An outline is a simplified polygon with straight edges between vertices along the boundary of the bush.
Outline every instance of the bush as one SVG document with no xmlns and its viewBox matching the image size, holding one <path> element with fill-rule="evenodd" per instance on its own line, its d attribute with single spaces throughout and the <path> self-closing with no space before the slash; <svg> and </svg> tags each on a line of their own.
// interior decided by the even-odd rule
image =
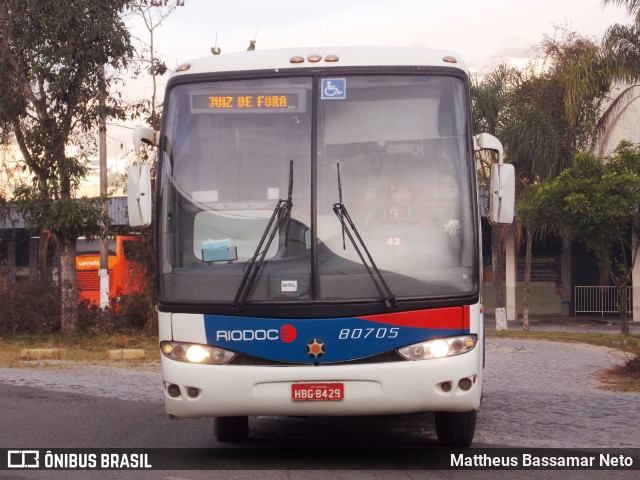
<svg viewBox="0 0 640 480">
<path fill-rule="evenodd" d="M 20 279 L 15 283 L 4 282 L 0 289 L 0 329 L 0 333 L 6 334 L 31 333 L 51 333 L 60 330 L 60 288 L 50 280 L 30 277 Z"/>
<path fill-rule="evenodd" d="M 640 374 L 640 356 L 636 356 L 628 359 L 625 363 L 623 367 L 626 372 Z"/>
<path fill-rule="evenodd" d="M 632 338 L 627 345 L 627 359 L 622 367 L 622 371 L 629 374 L 640 374 L 640 340 L 635 340 L 635 343 Z"/>
<path fill-rule="evenodd" d="M 155 315 L 154 308 L 145 294 L 131 294 L 112 301 L 108 308 L 102 309 L 97 305 L 84 301 L 79 304 L 78 318 L 79 334 L 114 334 L 129 333 L 143 330 L 151 322 Z"/>
<path fill-rule="evenodd" d="M 45 334 L 58 332 L 60 328 L 60 287 L 52 281 L 38 278 L 21 278 L 16 283 L 2 282 L 0 278 L 0 335 L 13 334 Z M 154 303 L 148 294 L 132 294 L 115 301 L 105 310 L 86 301 L 80 302 L 78 306 L 78 334 L 113 334 L 137 332 L 147 329 L 155 333 L 156 326 Z"/>
</svg>

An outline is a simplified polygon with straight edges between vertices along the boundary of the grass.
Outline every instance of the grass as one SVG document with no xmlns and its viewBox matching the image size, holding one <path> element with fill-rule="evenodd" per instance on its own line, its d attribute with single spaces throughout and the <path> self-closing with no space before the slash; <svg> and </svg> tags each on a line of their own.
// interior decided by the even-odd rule
<svg viewBox="0 0 640 480">
<path fill-rule="evenodd" d="M 640 370 L 629 369 L 626 365 L 622 366 L 617 366 L 602 372 L 599 376 L 600 380 L 604 383 L 603 389 L 606 390 L 618 392 L 633 393 L 640 393 Z"/>
<path fill-rule="evenodd" d="M 487 330 L 487 338 L 494 338 L 534 339 L 570 343 L 585 343 L 623 351 L 628 359 L 625 363 L 599 372 L 598 377 L 604 384 L 603 389 L 617 392 L 640 393 L 640 335 L 636 334 L 625 337 L 620 334 L 604 333 L 560 332 L 534 331 L 507 331 Z"/>
<path fill-rule="evenodd" d="M 633 348 L 640 349 L 640 334 L 629 335 L 626 339 L 621 334 L 613 333 L 566 332 L 539 331 L 493 330 L 487 330 L 487 338 L 500 338 L 533 339 L 555 341 L 569 343 L 584 343 L 612 348 L 625 351 L 631 351 Z"/>
</svg>

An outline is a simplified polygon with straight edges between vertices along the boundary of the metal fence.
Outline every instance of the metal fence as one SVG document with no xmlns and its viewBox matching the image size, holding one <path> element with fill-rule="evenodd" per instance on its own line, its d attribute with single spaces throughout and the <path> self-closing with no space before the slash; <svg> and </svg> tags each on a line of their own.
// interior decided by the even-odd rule
<svg viewBox="0 0 640 480">
<path fill-rule="evenodd" d="M 603 315 L 606 313 L 619 313 L 619 296 L 617 287 L 603 286 L 575 286 L 575 313 L 599 313 Z M 632 287 L 627 287 L 627 312 L 631 314 L 633 309 L 632 294 Z"/>
</svg>

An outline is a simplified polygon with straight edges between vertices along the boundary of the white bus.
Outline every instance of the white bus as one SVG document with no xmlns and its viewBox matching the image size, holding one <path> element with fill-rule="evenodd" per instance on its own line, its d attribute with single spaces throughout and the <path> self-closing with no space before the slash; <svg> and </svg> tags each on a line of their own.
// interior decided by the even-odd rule
<svg viewBox="0 0 640 480">
<path fill-rule="evenodd" d="M 473 136 L 468 72 L 460 56 L 448 52 L 403 48 L 342 47 L 255 51 L 197 59 L 178 67 L 167 83 L 161 132 L 143 128 L 136 130 L 136 149 L 142 140 L 158 146 L 156 204 L 159 334 L 167 414 L 174 418 L 215 417 L 215 434 L 219 441 L 242 441 L 249 433 L 248 416 L 266 415 L 343 416 L 434 412 L 438 441 L 445 446 L 468 446 L 473 438 L 481 394 L 484 350 L 481 277 L 480 220 L 474 149 L 497 150 L 490 216 L 494 222 L 510 223 L 513 216 L 513 167 L 503 163 L 501 142 L 488 134 Z M 129 171 L 130 221 L 134 226 L 151 222 L 149 170 L 137 164 Z"/>
</svg>

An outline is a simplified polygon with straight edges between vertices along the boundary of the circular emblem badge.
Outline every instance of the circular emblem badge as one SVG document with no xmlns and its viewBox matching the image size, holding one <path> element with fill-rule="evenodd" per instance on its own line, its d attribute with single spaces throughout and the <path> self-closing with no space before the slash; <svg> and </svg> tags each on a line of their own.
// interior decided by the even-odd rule
<svg viewBox="0 0 640 480">
<path fill-rule="evenodd" d="M 297 335 L 297 331 L 296 331 L 295 327 L 289 324 L 284 324 L 280 329 L 280 336 L 281 340 L 285 343 L 290 343 L 294 341 Z"/>
<path fill-rule="evenodd" d="M 321 339 L 315 338 L 307 343 L 306 347 L 306 351 L 307 355 L 315 359 L 322 357 L 325 353 L 325 343 Z"/>
</svg>

